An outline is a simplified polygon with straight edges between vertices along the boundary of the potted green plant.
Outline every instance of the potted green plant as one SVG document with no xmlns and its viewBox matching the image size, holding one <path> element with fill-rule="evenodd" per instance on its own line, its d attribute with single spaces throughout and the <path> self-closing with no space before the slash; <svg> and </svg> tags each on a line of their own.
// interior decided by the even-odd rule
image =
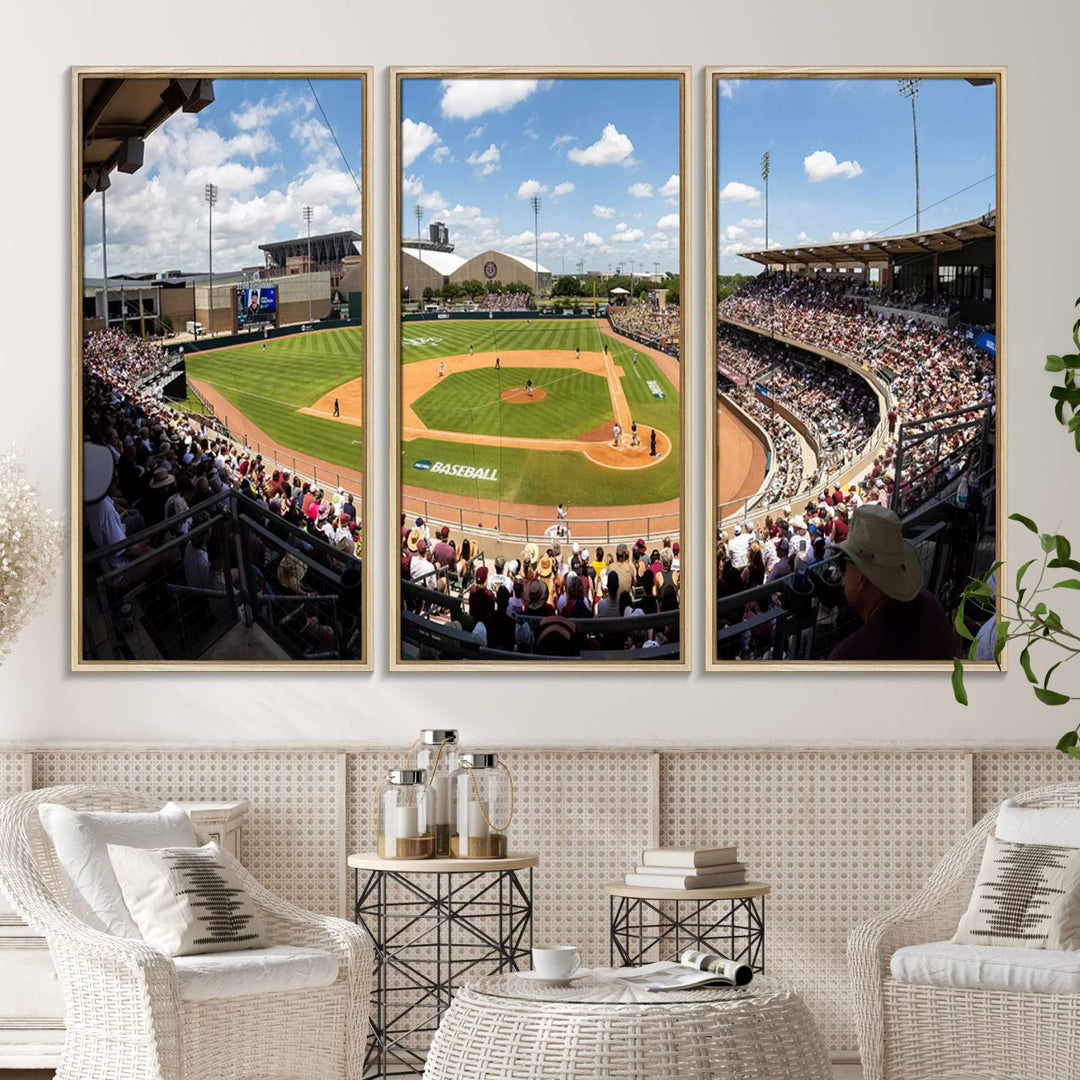
<svg viewBox="0 0 1080 1080">
<path fill-rule="evenodd" d="M 1080 560 L 1073 557 L 1072 545 L 1065 535 L 1041 531 L 1033 519 L 1016 512 L 1008 516 L 1038 537 L 1042 555 L 1026 560 L 1016 572 L 1014 593 L 999 587 L 1000 604 L 993 632 L 993 657 L 1000 669 L 1002 652 L 1009 642 L 1022 642 L 1019 663 L 1038 700 L 1047 706 L 1061 706 L 1080 699 L 1080 694 L 1070 695 L 1052 685 L 1062 666 L 1080 655 L 1080 629 L 1069 629 L 1053 606 L 1055 590 L 1080 590 Z M 1062 381 L 1050 390 L 1056 419 L 1072 434 L 1075 448 L 1080 454 L 1080 387 L 1077 382 L 1077 372 L 1080 367 L 1080 318 L 1073 325 L 1072 335 L 1076 353 L 1047 356 L 1045 370 L 1062 375 Z M 970 642 L 968 658 L 974 660 L 979 655 L 980 642 L 965 623 L 965 602 L 993 603 L 996 594 L 991 580 L 1003 564 L 998 560 L 980 578 L 972 580 L 963 591 L 955 622 L 957 631 Z M 1080 723 L 1060 737 L 1056 748 L 1080 760 Z M 961 705 L 969 704 L 964 681 L 964 661 L 956 659 L 951 682 L 955 698 Z"/>
</svg>

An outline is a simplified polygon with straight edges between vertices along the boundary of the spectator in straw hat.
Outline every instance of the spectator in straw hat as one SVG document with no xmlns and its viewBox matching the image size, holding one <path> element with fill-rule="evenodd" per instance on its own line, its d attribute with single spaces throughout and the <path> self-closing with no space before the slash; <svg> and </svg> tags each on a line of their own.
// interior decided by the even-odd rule
<svg viewBox="0 0 1080 1080">
<path fill-rule="evenodd" d="M 916 549 L 903 537 L 901 522 L 893 511 L 871 504 L 854 510 L 847 539 L 836 545 L 845 563 L 844 593 L 848 603 L 863 622 L 860 629 L 839 643 L 830 654 L 830 660 L 950 660 L 956 653 L 954 632 L 939 601 L 923 585 L 923 569 Z"/>
</svg>

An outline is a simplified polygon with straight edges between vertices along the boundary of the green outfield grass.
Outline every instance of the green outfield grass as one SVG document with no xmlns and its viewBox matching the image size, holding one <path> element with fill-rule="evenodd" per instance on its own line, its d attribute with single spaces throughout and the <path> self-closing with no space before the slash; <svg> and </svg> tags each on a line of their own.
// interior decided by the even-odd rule
<svg viewBox="0 0 1080 1080">
<path fill-rule="evenodd" d="M 498 370 L 478 369 L 444 375 L 434 387 L 414 402 L 413 407 L 428 428 L 494 435 L 529 437 L 573 438 L 613 420 L 608 384 L 601 376 L 552 368 L 510 368 Z M 536 391 L 544 390 L 545 398 L 522 403 L 504 401 L 501 396 L 504 391 L 525 385 L 530 377 Z"/>
<path fill-rule="evenodd" d="M 596 465 L 579 453 L 513 449 L 422 439 L 403 443 L 402 483 L 436 491 L 523 503 L 625 506 L 665 501 L 680 495 L 680 394 L 651 358 L 640 352 L 634 365 L 634 343 L 601 336 L 594 320 L 484 320 L 434 321 L 403 323 L 403 362 L 468 353 L 470 343 L 476 352 L 548 349 L 601 351 L 606 341 L 615 363 L 623 368 L 622 386 L 644 442 L 648 440 L 650 426 L 660 428 L 672 439 L 672 453 L 660 464 L 641 470 L 616 470 Z M 571 403 L 551 385 L 545 402 L 498 407 L 497 375 L 502 375 L 502 389 L 525 384 L 527 369 L 508 369 L 453 373 L 413 404 L 429 427 L 497 435 L 500 411 L 503 434 L 533 437 L 573 437 L 613 419 L 605 379 L 579 373 L 582 403 Z M 416 461 L 439 462 L 495 471 L 494 479 L 454 476 L 413 468 Z M 538 369 L 533 384 L 569 373 L 555 369 Z M 647 383 L 654 380 L 665 396 L 658 400 Z"/>
<path fill-rule="evenodd" d="M 360 469 L 362 460 L 362 427 L 298 412 L 300 408 L 312 406 L 320 397 L 339 386 L 363 375 L 362 330 L 358 327 L 347 327 L 268 340 L 264 352 L 261 340 L 203 354 L 188 352 L 186 358 L 187 373 L 209 383 L 241 412 L 282 446 L 346 468 Z"/>
</svg>

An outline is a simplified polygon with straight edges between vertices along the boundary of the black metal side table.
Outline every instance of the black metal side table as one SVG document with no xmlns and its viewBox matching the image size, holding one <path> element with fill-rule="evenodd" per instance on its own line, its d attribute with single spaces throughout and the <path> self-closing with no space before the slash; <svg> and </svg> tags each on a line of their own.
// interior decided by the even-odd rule
<svg viewBox="0 0 1080 1080">
<path fill-rule="evenodd" d="M 765 899 L 772 887 L 763 882 L 749 882 L 742 885 L 688 890 L 629 886 L 619 882 L 605 886 L 605 893 L 609 899 L 610 931 L 609 962 L 613 965 L 634 966 L 661 960 L 677 960 L 685 949 L 692 948 L 746 963 L 758 974 L 765 971 Z"/>
<path fill-rule="evenodd" d="M 539 862 L 538 854 L 510 854 L 506 859 L 386 859 L 372 853 L 350 855 L 347 861 L 355 876 L 355 921 L 367 931 L 375 945 L 376 965 L 371 1031 L 363 1077 L 423 1074 L 427 1045 L 452 999 L 453 991 L 466 976 L 514 971 L 530 967 L 533 941 L 533 873 Z"/>
</svg>

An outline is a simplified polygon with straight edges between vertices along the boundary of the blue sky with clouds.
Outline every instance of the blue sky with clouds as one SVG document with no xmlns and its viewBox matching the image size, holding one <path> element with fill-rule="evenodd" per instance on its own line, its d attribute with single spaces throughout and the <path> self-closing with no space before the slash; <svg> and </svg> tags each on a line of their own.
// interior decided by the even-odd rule
<svg viewBox="0 0 1080 1080">
<path fill-rule="evenodd" d="M 676 79 L 473 79 L 451 80 L 405 78 L 402 89 L 402 221 L 408 235 L 415 235 L 415 205 L 424 208 L 423 233 L 430 221 L 445 221 L 457 254 L 467 258 L 490 247 L 531 258 L 535 247 L 530 196 L 541 195 L 539 262 L 556 273 L 576 271 L 580 259 L 588 271 L 622 263 L 628 273 L 631 259 L 641 268 L 678 271 L 679 242 L 679 93 Z"/>
<path fill-rule="evenodd" d="M 334 142 L 305 79 L 216 79 L 215 101 L 197 114 L 176 113 L 146 139 L 144 166 L 132 175 L 113 171 L 107 197 L 109 275 L 171 269 L 205 271 L 208 265 L 205 184 L 211 181 L 219 186 L 219 200 L 214 210 L 214 271 L 225 271 L 263 263 L 258 244 L 305 234 L 302 206 L 313 206 L 312 234 L 348 229 L 362 232 L 361 196 Z M 314 89 L 358 182 L 362 183 L 362 85 L 360 80 L 313 80 Z M 85 273 L 91 277 L 101 276 L 101 196 L 94 194 L 84 204 Z"/>
<path fill-rule="evenodd" d="M 740 251 L 765 248 L 764 207 L 760 160 L 765 149 L 771 153 L 769 188 L 769 244 L 776 247 L 914 232 L 914 149 L 910 100 L 899 95 L 896 78 L 830 80 L 765 78 L 720 83 L 717 100 L 720 273 L 757 272 L 756 264 L 737 256 Z M 922 228 L 934 228 L 977 217 L 995 205 L 995 87 L 971 85 L 962 79 L 925 79 L 917 97 Z"/>
</svg>

